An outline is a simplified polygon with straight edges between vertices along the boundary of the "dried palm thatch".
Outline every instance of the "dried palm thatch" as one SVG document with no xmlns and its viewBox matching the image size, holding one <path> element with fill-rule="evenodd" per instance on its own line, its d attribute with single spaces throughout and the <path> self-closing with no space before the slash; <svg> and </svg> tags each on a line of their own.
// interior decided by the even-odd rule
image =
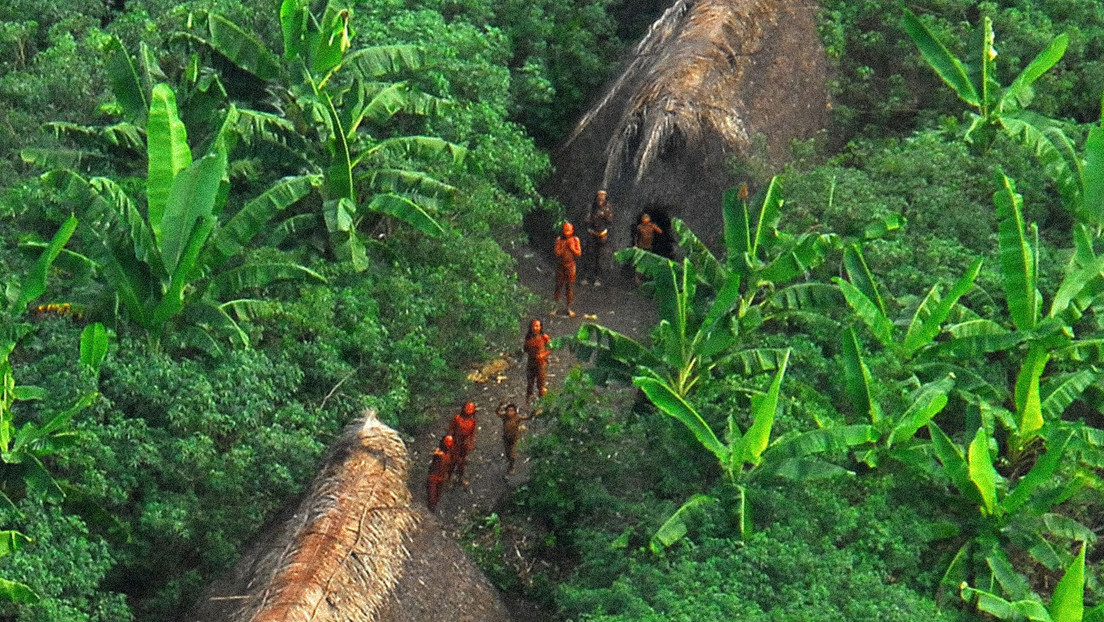
<svg viewBox="0 0 1104 622">
<path fill-rule="evenodd" d="M 769 168 L 778 168 L 788 157 L 791 140 L 809 138 L 827 125 L 827 65 L 816 28 L 814 0 L 677 0 L 651 27 L 626 60 L 622 72 L 581 120 L 555 158 L 557 171 L 546 190 L 566 204 L 574 217 L 581 216 L 596 190 L 604 187 L 619 206 L 618 225 L 627 225 L 638 210 L 652 203 L 674 206 L 677 215 L 693 221 L 693 211 L 716 213 L 697 224 L 711 230 L 719 221 L 720 192 L 737 182 L 730 169 L 732 155 L 759 158 Z"/>
<path fill-rule="evenodd" d="M 409 554 L 406 545 L 419 520 L 406 485 L 408 466 L 405 445 L 395 432 L 378 421 L 374 413 L 370 412 L 361 420 L 350 426 L 331 450 L 323 468 L 296 509 L 271 536 L 257 543 L 215 594 L 201 603 L 190 618 L 199 622 L 356 622 L 376 620 L 399 579 Z"/>
</svg>

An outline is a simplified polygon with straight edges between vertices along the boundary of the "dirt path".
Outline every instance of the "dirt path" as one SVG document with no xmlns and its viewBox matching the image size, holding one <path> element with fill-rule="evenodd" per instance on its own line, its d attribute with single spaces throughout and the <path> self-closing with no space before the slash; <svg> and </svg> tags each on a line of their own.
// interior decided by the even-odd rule
<svg viewBox="0 0 1104 622">
<path fill-rule="evenodd" d="M 495 414 L 496 406 L 503 401 L 518 403 L 525 415 L 525 359 L 519 347 L 530 317 L 519 318 L 517 351 L 504 353 L 508 368 L 485 383 L 470 382 L 450 403 L 441 405 L 437 412 L 437 424 L 425 428 L 411 445 L 412 465 L 410 485 L 416 502 L 425 503 L 424 479 L 431 454 L 451 418 L 465 401 L 474 401 L 478 408 L 478 427 L 475 451 L 469 456 L 467 470 L 470 487 L 453 486 L 444 493 L 437 509 L 437 518 L 453 537 L 459 539 L 463 528 L 475 518 L 489 515 L 507 499 L 512 490 L 529 479 L 529 461 L 521 450 L 514 475 L 507 476 L 502 444 L 501 423 Z M 553 337 L 573 335 L 584 321 L 594 321 L 635 337 L 641 337 L 654 322 L 655 313 L 652 301 L 637 292 L 630 281 L 617 272 L 608 272 L 600 287 L 576 284 L 575 318 L 548 315 L 552 308 L 553 264 L 527 245 L 509 249 L 516 259 L 520 284 L 542 297 L 538 308 L 529 310 L 532 318 L 542 319 L 545 332 Z M 554 350 L 550 357 L 547 384 L 549 391 L 555 391 L 578 361 L 566 350 Z M 549 619 L 547 615 L 526 602 L 508 602 L 516 621 Z M 527 423 L 528 430 L 523 434 L 540 434 L 540 419 Z"/>
</svg>

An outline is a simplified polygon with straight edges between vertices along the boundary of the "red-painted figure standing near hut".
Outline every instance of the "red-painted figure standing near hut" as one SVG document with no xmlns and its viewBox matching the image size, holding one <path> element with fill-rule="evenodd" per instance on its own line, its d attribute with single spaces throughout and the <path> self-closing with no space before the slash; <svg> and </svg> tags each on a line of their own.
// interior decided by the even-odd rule
<svg viewBox="0 0 1104 622">
<path fill-rule="evenodd" d="M 581 243 L 578 237 L 574 235 L 574 226 L 570 223 L 563 223 L 562 228 L 562 235 L 558 236 L 555 243 L 554 253 L 558 261 L 555 278 L 555 287 L 554 298 L 557 308 L 562 290 L 566 302 L 565 310 L 568 316 L 574 318 L 576 313 L 571 308 L 574 298 L 574 285 L 576 278 L 576 260 L 582 255 Z M 555 315 L 556 309 L 551 313 Z"/>
<path fill-rule="evenodd" d="M 548 358 L 550 354 L 548 347 L 551 340 L 542 330 L 542 323 L 535 319 L 530 322 L 530 327 L 524 341 L 524 349 L 527 356 L 527 383 L 526 398 L 527 402 L 531 401 L 535 387 L 542 398 L 546 393 L 546 373 Z"/>
<path fill-rule="evenodd" d="M 452 463 L 450 467 L 450 475 L 454 470 L 463 486 L 469 486 L 469 481 L 464 480 L 467 456 L 474 449 L 477 424 L 475 416 L 477 406 L 472 402 L 466 402 L 463 406 L 461 412 L 452 418 L 447 433 L 455 439 L 452 455 Z"/>
<path fill-rule="evenodd" d="M 454 446 L 454 438 L 450 435 L 446 435 L 440 442 L 438 447 L 434 450 L 427 480 L 427 504 L 430 512 L 435 512 L 445 483 L 451 471 L 452 457 L 452 450 Z"/>
</svg>

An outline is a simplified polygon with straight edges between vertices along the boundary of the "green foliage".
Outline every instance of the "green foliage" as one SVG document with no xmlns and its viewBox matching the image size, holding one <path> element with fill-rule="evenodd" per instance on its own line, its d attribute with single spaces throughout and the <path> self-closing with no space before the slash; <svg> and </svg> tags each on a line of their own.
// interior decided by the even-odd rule
<svg viewBox="0 0 1104 622">
<path fill-rule="evenodd" d="M 828 54 L 839 73 L 833 85 L 834 111 L 845 137 L 903 135 L 947 116 L 957 116 L 960 109 L 954 93 L 940 85 L 940 80 L 920 58 L 901 21 L 901 4 L 888 0 L 866 0 L 859 2 L 828 0 L 820 14 L 820 31 Z M 1068 32 L 1069 40 L 1063 61 L 1035 82 L 1033 109 L 1047 117 L 1076 119 L 1081 122 L 1093 121 L 1099 116 L 1098 99 L 1104 87 L 1100 71 L 1104 10 L 1097 4 L 1069 0 L 1003 0 L 980 4 L 961 0 L 912 2 L 907 7 L 924 17 L 923 24 L 960 59 L 967 55 L 966 46 L 978 47 L 981 29 L 969 27 L 989 19 L 1001 39 L 994 62 L 996 82 L 1006 85 L 1058 36 Z"/>
</svg>

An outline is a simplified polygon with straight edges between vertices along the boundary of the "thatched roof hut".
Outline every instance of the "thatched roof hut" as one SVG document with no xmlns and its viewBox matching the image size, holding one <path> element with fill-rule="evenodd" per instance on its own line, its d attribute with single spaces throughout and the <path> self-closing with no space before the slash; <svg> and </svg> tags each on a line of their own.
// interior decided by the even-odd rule
<svg viewBox="0 0 1104 622">
<path fill-rule="evenodd" d="M 420 508 L 413 506 L 407 485 L 408 455 L 400 437 L 371 414 L 350 426 L 331 450 L 323 467 L 300 502 L 286 511 L 250 548 L 231 572 L 212 587 L 186 619 L 195 622 L 382 622 L 437 620 L 444 604 L 450 619 L 506 622 L 507 614 L 495 591 L 456 544 L 444 536 L 437 522 Z"/>
<path fill-rule="evenodd" d="M 755 164 L 744 169 L 777 170 L 789 157 L 792 140 L 811 138 L 828 123 L 827 62 L 817 33 L 814 0 L 678 0 L 657 20 L 625 61 L 624 69 L 582 119 L 554 159 L 557 171 L 544 190 L 567 206 L 569 217 L 579 222 L 586 214 L 596 189 L 607 189 L 617 209 L 614 245 L 626 245 L 629 227 L 639 210 L 653 207 L 663 212 L 659 217 L 680 216 L 708 240 L 719 230 L 722 191 L 749 178 L 748 171 L 734 172 L 734 155 Z"/>
</svg>

